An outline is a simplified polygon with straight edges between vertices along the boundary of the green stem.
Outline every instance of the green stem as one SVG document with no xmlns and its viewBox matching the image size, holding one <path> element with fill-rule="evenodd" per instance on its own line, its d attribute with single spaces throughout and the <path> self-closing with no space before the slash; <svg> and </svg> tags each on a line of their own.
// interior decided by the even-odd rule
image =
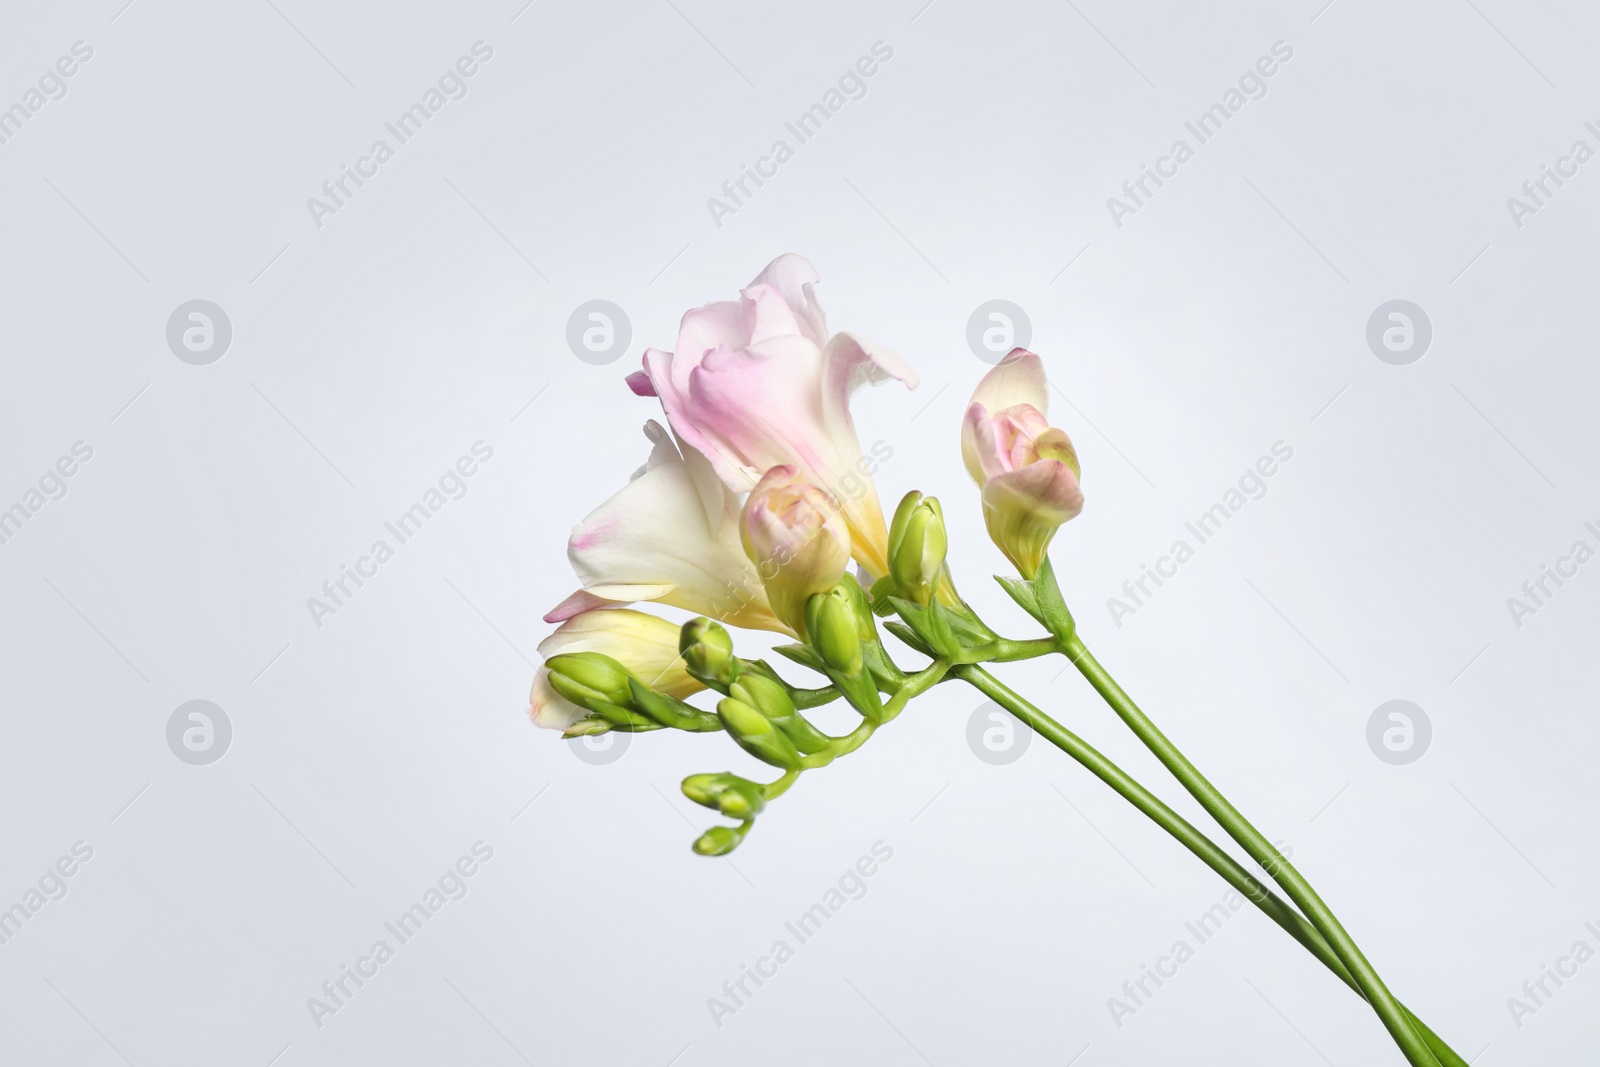
<svg viewBox="0 0 1600 1067">
<path fill-rule="evenodd" d="M 1320 931 L 1413 1067 L 1440 1067 L 1440 1063 L 1412 1023 L 1411 1018 L 1390 991 L 1331 910 L 1291 863 L 1217 790 L 1143 712 L 1092 655 L 1074 631 L 1063 640 L 1062 651 L 1131 730 L 1247 854 L 1273 877 L 1309 921 Z"/>
<path fill-rule="evenodd" d="M 877 728 L 898 716 L 911 700 L 925 692 L 943 679 L 950 668 L 949 660 L 937 657 L 932 664 L 915 674 L 905 677 L 885 703 L 879 723 L 864 720 L 846 736 L 832 738 L 833 744 L 820 752 L 803 758 L 802 765 L 803 769 L 814 769 L 827 765 L 840 756 L 847 755 L 858 749 L 870 738 Z"/>
<path fill-rule="evenodd" d="M 770 801 L 784 794 L 798 779 L 801 773 L 801 769 L 789 769 L 781 777 L 770 783 L 766 783 L 761 785 L 765 798 Z"/>
<path fill-rule="evenodd" d="M 1019 718 L 1034 731 L 1069 755 L 1168 833 L 1289 934 L 1358 995 L 1363 995 L 1360 987 L 1320 932 L 1288 903 L 1265 886 L 1240 863 L 1103 754 L 979 666 L 954 667 L 950 675 L 963 679 Z M 1444 1067 L 1468 1067 L 1468 1063 L 1414 1015 L 1406 1013 Z"/>
</svg>

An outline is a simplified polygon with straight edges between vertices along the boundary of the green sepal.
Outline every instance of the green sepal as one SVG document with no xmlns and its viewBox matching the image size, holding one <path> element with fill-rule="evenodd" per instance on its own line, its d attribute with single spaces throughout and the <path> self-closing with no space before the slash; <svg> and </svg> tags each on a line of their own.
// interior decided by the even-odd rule
<svg viewBox="0 0 1600 1067">
<path fill-rule="evenodd" d="M 775 647 L 774 651 L 796 663 L 822 674 L 827 674 L 827 667 L 818 654 L 809 645 L 797 644 L 788 644 Z"/>
<path fill-rule="evenodd" d="M 886 576 L 875 581 L 868 594 L 870 599 L 871 609 L 877 617 L 889 617 L 895 613 L 894 606 L 890 601 L 897 591 L 896 584 L 891 576 Z"/>
<path fill-rule="evenodd" d="M 903 642 L 914 650 L 930 658 L 934 657 L 935 653 L 912 629 L 903 622 L 898 620 L 894 620 L 884 623 L 885 628 Z"/>
<path fill-rule="evenodd" d="M 842 696 L 868 721 L 876 724 L 882 722 L 883 702 L 876 682 L 869 672 L 863 671 L 854 676 L 847 676 L 838 672 L 830 672 L 830 676 Z"/>
<path fill-rule="evenodd" d="M 659 728 L 661 724 L 646 716 L 619 705 L 592 699 L 589 703 L 591 715 L 603 720 L 617 730 Z"/>
<path fill-rule="evenodd" d="M 798 713 L 781 719 L 773 719 L 774 723 L 802 754 L 810 755 L 827 750 L 833 744 L 832 739 Z"/>
<path fill-rule="evenodd" d="M 940 655 L 950 658 L 958 658 L 963 647 L 952 628 L 952 617 L 948 609 L 936 602 L 924 607 L 899 597 L 891 600 L 903 620 L 922 638 L 924 644 Z"/>
<path fill-rule="evenodd" d="M 650 689 L 636 679 L 630 679 L 634 707 L 641 713 L 661 725 L 692 732 L 712 732 L 722 729 L 720 721 L 714 714 L 700 710 L 685 702 Z"/>
<path fill-rule="evenodd" d="M 906 675 L 891 658 L 881 642 L 874 642 L 864 648 L 866 668 L 870 675 L 880 684 L 880 688 L 892 690 L 898 687 L 904 680 Z"/>
<path fill-rule="evenodd" d="M 995 575 L 995 579 L 1006 593 L 1029 615 L 1040 622 L 1044 621 L 1032 583 L 1024 579 Z"/>
<path fill-rule="evenodd" d="M 1075 621 L 1066 605 L 1053 572 L 1053 565 L 1046 555 L 1032 583 L 1034 592 L 1038 603 L 1040 620 L 1058 640 L 1065 642 L 1075 634 Z"/>
</svg>

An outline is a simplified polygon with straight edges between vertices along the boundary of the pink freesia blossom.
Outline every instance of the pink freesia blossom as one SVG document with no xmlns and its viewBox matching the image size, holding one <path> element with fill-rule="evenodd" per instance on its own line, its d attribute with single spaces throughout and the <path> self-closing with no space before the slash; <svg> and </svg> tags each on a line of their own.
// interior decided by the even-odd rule
<svg viewBox="0 0 1600 1067">
<path fill-rule="evenodd" d="M 704 455 L 727 487 L 747 493 L 772 466 L 791 465 L 834 500 L 850 532 L 855 558 L 874 577 L 886 573 L 887 530 L 871 474 L 874 466 L 864 458 L 849 408 L 850 395 L 862 384 L 897 379 L 915 388 L 916 373 L 895 354 L 845 332 L 829 336 L 822 308 L 813 291 L 819 277 L 810 262 L 790 253 L 771 262 L 735 301 L 713 303 L 686 313 L 681 323 L 676 351 L 646 350 L 643 369 L 628 378 L 634 392 L 659 397 L 671 425 L 683 442 Z"/>
<path fill-rule="evenodd" d="M 1042 363 L 1035 353 L 1016 348 L 979 383 L 966 412 L 961 437 L 963 460 L 969 473 L 981 489 L 985 521 L 991 538 L 1027 579 L 1035 575 L 1058 527 L 1081 512 L 1084 501 L 1079 483 L 1080 469 L 1076 453 L 1066 433 L 1048 423 L 1048 387 Z"/>
</svg>

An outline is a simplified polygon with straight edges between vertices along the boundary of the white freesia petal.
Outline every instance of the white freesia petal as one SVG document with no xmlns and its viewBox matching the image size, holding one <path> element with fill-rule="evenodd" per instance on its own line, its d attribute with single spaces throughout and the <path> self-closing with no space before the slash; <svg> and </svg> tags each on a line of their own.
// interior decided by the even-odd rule
<svg viewBox="0 0 1600 1067">
<path fill-rule="evenodd" d="M 569 542 L 569 558 L 584 587 L 545 617 L 555 622 L 598 605 L 597 601 L 655 600 L 737 625 L 788 632 L 771 614 L 759 582 L 739 543 L 737 525 L 729 517 L 737 513 L 737 502 L 726 488 L 694 470 L 665 429 L 652 421 L 645 429 L 654 446 L 649 464 L 626 486 L 577 525 Z M 691 452 L 694 464 L 703 466 L 704 460 Z"/>
</svg>

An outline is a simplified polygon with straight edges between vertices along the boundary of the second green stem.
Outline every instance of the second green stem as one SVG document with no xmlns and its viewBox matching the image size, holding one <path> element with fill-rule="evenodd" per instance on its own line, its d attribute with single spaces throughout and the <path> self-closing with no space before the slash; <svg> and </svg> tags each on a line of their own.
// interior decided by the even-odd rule
<svg viewBox="0 0 1600 1067">
<path fill-rule="evenodd" d="M 1167 832 L 1300 943 L 1352 990 L 1365 996 L 1358 983 L 1322 934 L 1287 902 L 1270 891 L 1238 861 L 1095 748 L 994 677 L 979 665 L 953 667 L 950 674 L 968 682 L 1073 758 Z M 1443 1067 L 1468 1067 L 1467 1062 L 1403 1005 L 1401 1009 Z"/>
</svg>

